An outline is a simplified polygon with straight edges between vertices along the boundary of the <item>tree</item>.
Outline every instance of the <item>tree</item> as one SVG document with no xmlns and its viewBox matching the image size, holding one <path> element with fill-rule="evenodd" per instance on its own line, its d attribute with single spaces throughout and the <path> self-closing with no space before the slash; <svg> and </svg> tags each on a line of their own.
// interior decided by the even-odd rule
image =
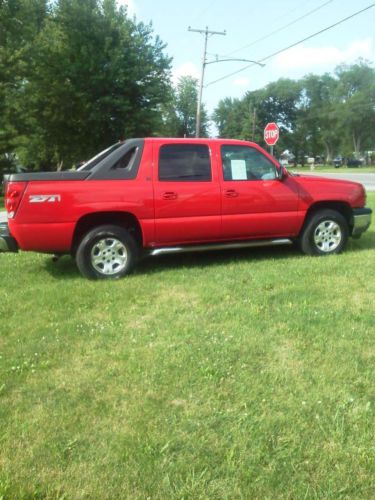
<svg viewBox="0 0 375 500">
<path fill-rule="evenodd" d="M 194 137 L 196 132 L 196 116 L 198 96 L 198 80 L 190 76 L 182 76 L 179 80 L 176 86 L 174 103 L 177 120 L 177 126 L 176 135 L 179 137 Z M 200 135 L 206 137 L 208 133 L 208 122 L 207 113 L 202 105 L 201 112 L 201 126 Z"/>
<path fill-rule="evenodd" d="M 312 136 L 312 152 L 315 157 L 319 149 L 325 149 L 326 163 L 330 163 L 334 154 L 338 150 L 340 143 L 340 131 L 342 126 L 337 119 L 337 80 L 327 73 L 321 76 L 313 75 L 309 75 L 302 80 L 306 125 L 311 132 Z"/>
<path fill-rule="evenodd" d="M 23 120 L 22 106 L 22 96 L 27 72 L 26 69 L 34 41 L 37 35 L 43 27 L 45 19 L 48 13 L 47 0 L 0 0 L 0 6 L 0 171 L 11 167 L 12 159 L 16 157 L 13 152 L 22 140 Z"/>
<path fill-rule="evenodd" d="M 243 101 L 239 99 L 227 98 L 220 100 L 213 114 L 213 118 L 219 131 L 219 136 L 223 138 L 243 138 L 243 117 L 244 119 L 243 108 L 247 105 Z"/>
<path fill-rule="evenodd" d="M 151 26 L 129 19 L 124 8 L 118 9 L 115 0 L 59 0 L 53 3 L 41 29 L 35 37 L 27 58 L 23 62 L 25 69 L 21 84 L 14 98 L 20 108 L 22 102 L 22 130 L 18 129 L 17 152 L 24 162 L 35 168 L 50 168 L 54 165 L 69 167 L 75 162 L 84 159 L 117 140 L 129 137 L 151 135 L 161 122 L 160 108 L 170 97 L 170 58 L 164 54 L 164 45 L 158 37 L 154 37 Z"/>
<path fill-rule="evenodd" d="M 281 79 L 272 83 L 263 89 L 246 93 L 243 99 L 224 99 L 220 101 L 213 115 L 218 128 L 220 137 L 229 137 L 248 140 L 253 140 L 256 142 L 263 143 L 263 132 L 265 125 L 269 122 L 277 122 L 280 128 L 281 134 L 281 138 L 278 147 L 280 150 L 292 146 L 292 136 L 290 133 L 293 129 L 296 119 L 298 110 L 297 106 L 300 95 L 300 88 L 299 84 L 291 80 L 285 79 Z"/>
<path fill-rule="evenodd" d="M 350 154 L 354 150 L 357 156 L 362 150 L 375 148 L 375 70 L 363 61 L 357 63 L 351 66 L 340 66 L 333 75 L 325 74 L 321 76 L 309 75 L 298 81 L 283 79 L 271 83 L 262 89 L 246 93 L 242 99 L 224 99 L 220 101 L 214 113 L 214 119 L 218 127 L 220 136 L 254 140 L 263 143 L 263 129 L 267 122 L 274 121 L 278 123 L 280 130 L 280 138 L 275 152 L 288 149 L 303 162 L 305 156 L 320 156 L 325 149 L 326 161 L 330 162 L 334 154 L 339 152 Z"/>
<path fill-rule="evenodd" d="M 338 80 L 337 90 L 339 103 L 337 107 L 338 118 L 345 126 L 346 140 L 352 142 L 355 155 L 358 157 L 362 149 L 371 148 L 375 145 L 375 70 L 362 61 L 358 63 L 351 66 L 343 65 L 337 68 L 336 73 Z"/>
</svg>

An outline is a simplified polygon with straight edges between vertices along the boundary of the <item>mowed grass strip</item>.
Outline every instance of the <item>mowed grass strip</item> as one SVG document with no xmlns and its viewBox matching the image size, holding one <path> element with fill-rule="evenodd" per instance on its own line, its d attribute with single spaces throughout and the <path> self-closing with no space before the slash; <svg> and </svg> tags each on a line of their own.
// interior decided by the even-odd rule
<svg viewBox="0 0 375 500">
<path fill-rule="evenodd" d="M 53 264 L 50 256 L 23 253 L 0 255 L 0 497 L 9 498 L 333 498 L 372 498 L 375 490 L 375 447 L 374 443 L 375 391 L 375 283 L 374 278 L 375 234 L 374 227 L 359 240 L 351 240 L 344 254 L 325 258 L 308 258 L 291 247 L 154 258 L 142 262 L 134 274 L 118 282 L 91 282 L 83 279 L 68 256 Z M 370 195 L 368 204 L 375 209 L 375 194 Z"/>
</svg>

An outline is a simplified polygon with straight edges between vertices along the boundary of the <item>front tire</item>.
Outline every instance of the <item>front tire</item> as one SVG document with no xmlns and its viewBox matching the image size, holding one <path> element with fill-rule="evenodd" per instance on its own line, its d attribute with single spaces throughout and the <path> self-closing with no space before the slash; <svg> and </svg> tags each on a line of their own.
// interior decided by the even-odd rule
<svg viewBox="0 0 375 500">
<path fill-rule="evenodd" d="M 335 210 L 325 209 L 315 213 L 308 221 L 302 233 L 300 241 L 301 248 L 304 253 L 308 255 L 327 255 L 340 253 L 346 245 L 348 239 L 349 233 L 348 223 L 343 215 Z"/>
<path fill-rule="evenodd" d="M 75 258 L 79 270 L 84 277 L 91 279 L 118 279 L 130 273 L 135 265 L 138 258 L 138 248 L 134 239 L 127 230 L 119 226 L 111 225 L 103 225 L 95 228 L 88 232 L 82 239 L 78 246 Z"/>
</svg>

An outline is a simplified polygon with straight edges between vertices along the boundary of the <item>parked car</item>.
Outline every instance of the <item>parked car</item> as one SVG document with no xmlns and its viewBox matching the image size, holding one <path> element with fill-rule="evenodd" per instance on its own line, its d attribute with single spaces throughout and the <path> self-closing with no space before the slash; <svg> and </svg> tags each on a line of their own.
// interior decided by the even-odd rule
<svg viewBox="0 0 375 500">
<path fill-rule="evenodd" d="M 352 167 L 357 168 L 362 166 L 363 164 L 363 160 L 359 159 L 352 158 L 348 159 L 347 164 L 348 167 Z"/>
<path fill-rule="evenodd" d="M 337 168 L 341 167 L 343 164 L 343 157 L 339 155 L 334 158 L 333 163 L 334 167 Z"/>
<path fill-rule="evenodd" d="M 74 171 L 11 174 L 5 177 L 7 224 L 0 225 L 0 250 L 7 251 L 23 250 L 72 255 L 81 273 L 88 278 L 119 278 L 129 273 L 142 256 L 202 250 L 277 245 L 298 242 L 303 252 L 309 255 L 326 255 L 338 253 L 344 249 L 349 236 L 358 237 L 370 226 L 372 210 L 365 207 L 366 196 L 364 187 L 359 183 L 319 177 L 292 175 L 261 147 L 254 143 L 236 140 L 147 138 L 128 140 L 110 147 Z"/>
</svg>

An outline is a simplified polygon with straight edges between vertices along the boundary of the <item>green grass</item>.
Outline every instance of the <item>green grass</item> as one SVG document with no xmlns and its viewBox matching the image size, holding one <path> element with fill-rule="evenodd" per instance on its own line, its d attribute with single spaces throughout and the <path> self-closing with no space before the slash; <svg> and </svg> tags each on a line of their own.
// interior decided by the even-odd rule
<svg viewBox="0 0 375 500">
<path fill-rule="evenodd" d="M 0 196 L 0 211 L 5 210 L 4 201 L 4 197 Z"/>
<path fill-rule="evenodd" d="M 373 498 L 375 487 L 374 423 L 375 419 L 375 357 L 374 336 L 375 314 L 375 234 L 374 227 L 359 240 L 351 240 L 345 253 L 327 258 L 308 258 L 291 247 L 156 258 L 142 262 L 132 276 L 117 282 L 89 282 L 80 277 L 73 262 L 67 256 L 54 265 L 50 257 L 38 254 L 0 254 L 0 498 L 130 498 L 134 499 L 199 498 Z M 369 204 L 375 209 L 375 194 L 368 195 Z"/>
</svg>

